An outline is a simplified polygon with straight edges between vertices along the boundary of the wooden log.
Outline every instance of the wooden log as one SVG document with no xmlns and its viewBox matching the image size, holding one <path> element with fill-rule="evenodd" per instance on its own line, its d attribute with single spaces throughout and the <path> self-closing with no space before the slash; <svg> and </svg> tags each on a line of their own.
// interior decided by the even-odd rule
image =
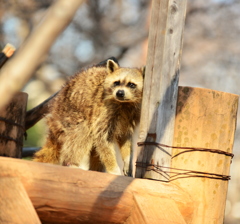
<svg viewBox="0 0 240 224">
<path fill-rule="evenodd" d="M 41 223 L 33 206 L 19 178 L 3 177 L 0 180 L 0 223 L 3 224 L 8 224 L 12 223 L 17 224 L 31 223 L 32 224 L 39 224 Z"/>
<path fill-rule="evenodd" d="M 199 147 L 211 149 L 218 149 L 231 154 L 233 146 L 236 125 L 238 102 L 238 96 L 233 94 L 226 93 L 207 89 L 186 87 L 179 87 L 177 111 L 175 125 L 174 141 L 173 145 L 180 147 Z M 208 223 L 223 223 L 224 211 L 225 209 L 228 181 L 219 179 L 210 179 L 218 177 L 217 175 L 204 174 L 192 172 L 189 177 L 186 171 L 176 170 L 171 170 L 180 174 L 172 174 L 170 182 L 176 184 L 190 194 L 194 201 L 195 205 L 193 219 L 191 223 L 197 224 Z M 195 171 L 204 172 L 222 175 L 229 175 L 229 171 L 232 157 L 221 154 L 205 151 L 192 151 L 179 154 L 188 149 L 173 149 L 172 168 L 177 168 Z M 199 175 L 204 177 L 193 177 Z"/>
<path fill-rule="evenodd" d="M 5 177 L 19 177 L 23 184 L 40 218 L 43 223 L 59 223 L 63 224 L 68 223 L 102 223 L 106 224 L 111 223 L 125 223 L 135 209 L 135 204 L 134 193 L 147 198 L 167 198 L 172 199 L 184 218 L 190 216 L 193 210 L 191 199 L 188 194 L 182 191 L 180 188 L 170 184 L 141 179 L 134 179 L 130 177 L 110 175 L 110 174 L 91 171 L 85 171 L 77 169 L 48 164 L 45 164 L 8 158 L 0 157 L 0 178 Z M 172 211 L 168 210 L 169 216 L 172 216 Z"/>
<path fill-rule="evenodd" d="M 54 1 L 53 5 L 49 9 L 45 17 L 29 37 L 24 43 L 13 58 L 4 66 L 0 73 L 0 96 L 5 96 L 1 98 L 0 105 L 0 110 L 9 101 L 16 92 L 20 91 L 29 79 L 41 61 L 45 56 L 47 52 L 55 40 L 58 36 L 71 21 L 74 15 L 78 8 L 84 1 L 82 0 L 60 0 L 58 1 Z"/>
<path fill-rule="evenodd" d="M 28 95 L 25 93 L 21 92 L 21 93 L 16 94 L 8 105 L 3 108 L 0 112 L 0 156 L 5 156 L 9 157 L 20 158 L 22 157 L 22 153 L 23 139 L 25 131 L 25 119 L 26 113 L 27 99 Z"/>
<path fill-rule="evenodd" d="M 139 137 L 139 142 L 156 142 L 171 145 L 173 140 L 174 124 L 176 105 L 178 84 L 183 34 L 186 10 L 186 6 L 187 0 L 178 1 L 168 0 L 152 0 L 152 11 L 150 27 L 148 52 L 143 97 Z M 168 181 L 170 177 L 161 172 L 157 173 L 150 169 L 146 168 L 146 165 L 151 164 L 170 166 L 171 160 L 171 150 L 167 149 L 165 152 L 154 145 L 146 145 L 138 148 L 136 172 L 136 177 L 140 177 L 152 179 Z"/>
</svg>

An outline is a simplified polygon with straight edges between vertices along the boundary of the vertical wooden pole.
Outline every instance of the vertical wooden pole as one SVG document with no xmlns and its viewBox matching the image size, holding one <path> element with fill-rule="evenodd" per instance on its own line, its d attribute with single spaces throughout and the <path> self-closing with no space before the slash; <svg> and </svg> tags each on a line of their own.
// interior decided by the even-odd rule
<svg viewBox="0 0 240 224">
<path fill-rule="evenodd" d="M 22 153 L 23 139 L 25 131 L 25 118 L 26 114 L 27 96 L 29 96 L 25 93 L 21 92 L 21 93 L 16 94 L 8 105 L 3 108 L 0 112 L 0 156 L 5 156 L 9 157 L 20 158 L 22 157 Z"/>
<path fill-rule="evenodd" d="M 233 145 L 236 125 L 238 102 L 238 96 L 233 94 L 226 93 L 207 89 L 184 87 L 179 87 L 177 111 L 175 123 L 174 146 L 183 147 L 196 147 L 221 150 L 225 152 L 231 153 Z M 223 223 L 224 212 L 228 185 L 228 181 L 220 179 L 211 179 L 216 177 L 221 178 L 221 176 L 217 176 L 212 174 L 229 175 L 229 171 L 231 162 L 231 157 L 226 155 L 205 151 L 191 151 L 180 154 L 187 149 L 173 149 L 172 168 L 184 169 L 193 171 L 192 173 L 182 170 L 170 170 L 179 174 L 172 174 L 171 178 L 171 182 L 177 185 L 190 194 L 195 204 L 193 218 L 191 222 L 195 224 L 212 223 L 218 224 Z M 195 173 L 196 171 L 209 173 L 213 174 Z M 197 175 L 203 177 L 193 177 Z"/>
<path fill-rule="evenodd" d="M 9 223 L 20 224 L 28 223 L 35 224 L 39 224 L 41 223 L 33 206 L 21 182 L 18 178 L 5 177 L 1 177 L 0 180 L 0 223 L 3 224 L 11 224 Z"/>
<path fill-rule="evenodd" d="M 152 11 L 149 35 L 149 41 L 145 80 L 144 85 L 143 99 L 139 135 L 139 142 L 155 142 L 172 145 L 173 136 L 178 84 L 180 64 L 182 49 L 183 30 L 184 26 L 187 0 L 176 1 L 170 0 L 152 0 Z M 157 173 L 151 170 L 148 171 L 147 164 L 163 165 L 170 167 L 171 155 L 171 149 L 162 149 L 152 145 L 146 145 L 138 148 L 137 156 L 136 177 L 140 177 L 167 181 L 170 177 L 161 172 Z"/>
</svg>

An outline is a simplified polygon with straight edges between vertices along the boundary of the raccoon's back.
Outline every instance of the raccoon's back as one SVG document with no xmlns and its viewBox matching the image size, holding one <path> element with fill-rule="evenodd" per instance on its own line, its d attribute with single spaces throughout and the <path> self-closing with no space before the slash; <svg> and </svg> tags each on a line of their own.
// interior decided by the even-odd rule
<svg viewBox="0 0 240 224">
<path fill-rule="evenodd" d="M 82 120 L 89 120 L 93 116 L 98 116 L 99 110 L 103 105 L 104 91 L 104 86 L 103 86 L 106 75 L 106 69 L 99 67 L 93 67 L 89 69 L 73 76 L 65 85 L 60 91 L 58 95 L 54 101 L 50 109 L 53 117 L 57 117 L 64 121 L 76 123 L 82 122 Z"/>
</svg>

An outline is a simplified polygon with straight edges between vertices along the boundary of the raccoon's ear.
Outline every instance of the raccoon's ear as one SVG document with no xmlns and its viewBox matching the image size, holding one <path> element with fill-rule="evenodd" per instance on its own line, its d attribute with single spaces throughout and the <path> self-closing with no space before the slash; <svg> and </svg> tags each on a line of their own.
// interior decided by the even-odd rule
<svg viewBox="0 0 240 224">
<path fill-rule="evenodd" d="M 142 68 L 140 69 L 142 73 L 143 79 L 145 76 L 146 66 L 142 66 L 144 67 L 140 67 Z"/>
<path fill-rule="evenodd" d="M 108 73 L 112 73 L 117 69 L 119 68 L 119 65 L 115 62 L 112 60 L 108 60 L 107 63 L 107 67 Z"/>
<path fill-rule="evenodd" d="M 115 57 L 111 57 L 107 59 L 98 63 L 97 65 L 96 63 L 96 67 L 106 67 L 107 65 L 107 61 L 111 59 L 112 60 L 119 65 L 119 64 L 116 58 Z"/>
</svg>

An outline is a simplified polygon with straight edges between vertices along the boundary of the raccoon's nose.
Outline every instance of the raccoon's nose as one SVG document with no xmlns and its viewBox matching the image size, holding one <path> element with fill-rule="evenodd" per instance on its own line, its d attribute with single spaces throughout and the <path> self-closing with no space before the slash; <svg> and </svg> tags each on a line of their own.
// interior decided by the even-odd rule
<svg viewBox="0 0 240 224">
<path fill-rule="evenodd" d="M 122 98 L 123 98 L 125 94 L 124 90 L 118 90 L 116 94 L 117 97 Z"/>
</svg>

